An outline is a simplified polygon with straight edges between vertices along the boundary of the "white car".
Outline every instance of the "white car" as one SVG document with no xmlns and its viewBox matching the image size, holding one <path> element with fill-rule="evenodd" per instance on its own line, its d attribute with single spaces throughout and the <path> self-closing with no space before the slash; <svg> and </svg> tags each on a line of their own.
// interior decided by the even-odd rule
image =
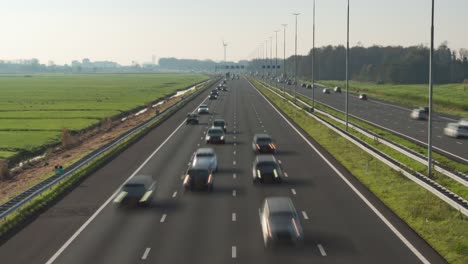
<svg viewBox="0 0 468 264">
<path fill-rule="evenodd" d="M 265 247 L 270 247 L 273 243 L 284 242 L 291 242 L 298 244 L 303 241 L 303 231 L 298 214 L 290 198 L 286 197 L 266 197 L 259 211 L 260 222 L 262 230 L 262 234 Z"/>
<path fill-rule="evenodd" d="M 330 89 L 326 88 L 325 88 L 321 91 L 325 94 L 330 94 Z"/>
<path fill-rule="evenodd" d="M 203 104 L 199 106 L 198 111 L 199 114 L 209 114 L 209 109 L 208 105 L 204 104 Z"/>
<path fill-rule="evenodd" d="M 204 163 L 205 159 L 210 165 L 210 169 L 214 172 L 218 170 L 217 156 L 213 148 L 199 148 L 193 155 L 192 166 L 194 167 L 199 163 Z"/>
<path fill-rule="evenodd" d="M 449 123 L 444 129 L 444 134 L 450 137 L 458 138 L 461 137 L 468 137 L 468 123 L 467 125 L 463 125 L 460 121 L 459 123 Z"/>
<path fill-rule="evenodd" d="M 466 126 L 468 126 L 468 118 L 462 118 L 458 123 L 461 125 Z"/>
<path fill-rule="evenodd" d="M 417 120 L 427 120 L 428 118 L 428 108 L 426 107 L 420 107 L 420 108 L 412 110 L 411 114 L 410 115 L 411 118 Z"/>
</svg>

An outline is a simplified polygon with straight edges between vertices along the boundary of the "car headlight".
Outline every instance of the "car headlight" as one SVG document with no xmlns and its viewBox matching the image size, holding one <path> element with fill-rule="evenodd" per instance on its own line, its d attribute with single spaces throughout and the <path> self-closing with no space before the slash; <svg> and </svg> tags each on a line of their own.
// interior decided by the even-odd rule
<svg viewBox="0 0 468 264">
<path fill-rule="evenodd" d="M 223 140 L 224 140 L 224 136 L 221 136 L 220 139 Z"/>
<path fill-rule="evenodd" d="M 206 139 L 209 140 L 212 138 L 210 136 L 206 136 Z"/>
<path fill-rule="evenodd" d="M 257 174 L 258 178 L 261 178 L 261 174 L 260 170 L 257 170 Z"/>
</svg>

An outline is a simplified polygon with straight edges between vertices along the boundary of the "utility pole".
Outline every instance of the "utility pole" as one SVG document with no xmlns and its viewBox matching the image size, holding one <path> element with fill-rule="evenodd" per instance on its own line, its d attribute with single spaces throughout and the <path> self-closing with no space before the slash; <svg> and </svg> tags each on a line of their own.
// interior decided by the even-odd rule
<svg viewBox="0 0 468 264">
<path fill-rule="evenodd" d="M 312 58 L 312 111 L 316 110 L 315 109 L 314 103 L 315 103 L 314 93 L 315 87 L 315 0 L 313 2 L 313 39 Z"/>
<path fill-rule="evenodd" d="M 347 40 L 346 59 L 346 90 L 345 109 L 346 115 L 345 119 L 346 127 L 346 131 L 348 131 L 348 114 L 349 94 L 349 0 L 348 0 L 347 11 Z"/>
<path fill-rule="evenodd" d="M 286 75 L 286 60 L 285 62 L 286 55 L 285 57 L 286 51 L 286 30 L 287 24 L 282 24 L 282 25 L 284 29 L 284 37 L 283 54 L 283 79 L 282 77 L 283 85 L 283 94 L 285 94 L 285 90 L 286 80 L 285 81 Z"/>
<path fill-rule="evenodd" d="M 278 68 L 278 34 L 279 30 L 276 30 L 274 31 L 276 35 L 276 44 L 275 65 L 275 78 L 278 78 L 277 70 Z M 277 81 L 274 82 L 277 84 Z"/>
<path fill-rule="evenodd" d="M 297 73 L 298 67 L 297 50 L 297 18 L 300 13 L 293 13 L 293 14 L 295 17 L 295 82 L 294 95 L 294 99 L 296 102 L 297 86 Z"/>
<path fill-rule="evenodd" d="M 272 71 L 273 65 L 272 50 L 272 36 L 270 36 L 269 40 L 270 38 L 270 67 L 271 75 L 273 75 L 273 69 Z"/>
<path fill-rule="evenodd" d="M 265 40 L 265 69 L 266 73 L 265 78 L 266 80 L 269 73 L 268 68 L 268 60 L 269 62 L 268 57 L 268 40 L 269 39 Z"/>
<path fill-rule="evenodd" d="M 433 113 L 432 109 L 433 103 L 433 64 L 434 42 L 434 0 L 432 0 L 431 21 L 431 39 L 430 56 L 429 61 L 430 59 L 429 68 L 429 104 L 428 127 L 428 177 L 432 177 L 432 119 Z"/>
</svg>

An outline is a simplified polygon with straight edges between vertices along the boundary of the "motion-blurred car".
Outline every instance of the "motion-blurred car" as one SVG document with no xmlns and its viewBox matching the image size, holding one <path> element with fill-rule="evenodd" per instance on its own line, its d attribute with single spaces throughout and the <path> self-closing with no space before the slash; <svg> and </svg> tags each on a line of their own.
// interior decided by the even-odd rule
<svg viewBox="0 0 468 264">
<path fill-rule="evenodd" d="M 192 167 L 193 167 L 200 163 L 208 163 L 212 172 L 213 172 L 217 171 L 218 165 L 217 160 L 217 156 L 213 148 L 200 148 L 193 154 L 192 161 Z"/>
<path fill-rule="evenodd" d="M 464 125 L 466 123 L 462 123 L 461 122 L 457 123 L 449 123 L 444 129 L 444 134 L 450 137 L 458 138 L 461 137 L 468 137 L 468 124 Z"/>
<path fill-rule="evenodd" d="M 417 120 L 427 120 L 428 118 L 429 110 L 428 112 L 428 107 L 420 107 L 420 108 L 412 110 L 411 114 L 410 115 L 411 118 Z"/>
<path fill-rule="evenodd" d="M 198 115 L 195 113 L 190 113 L 187 115 L 186 124 L 199 124 Z"/>
<path fill-rule="evenodd" d="M 367 99 L 367 95 L 365 94 L 359 94 L 359 99 L 362 100 L 366 101 Z"/>
<path fill-rule="evenodd" d="M 337 93 L 341 93 L 341 87 L 336 86 L 334 89 L 334 92 Z"/>
<path fill-rule="evenodd" d="M 218 97 L 218 95 L 213 93 L 211 95 L 210 93 L 209 100 L 216 100 Z"/>
<path fill-rule="evenodd" d="M 207 144 L 212 143 L 220 143 L 224 144 L 225 142 L 225 134 L 223 130 L 223 129 L 217 127 L 213 127 L 208 129 L 205 139 Z"/>
<path fill-rule="evenodd" d="M 209 114 L 209 109 L 208 105 L 204 104 L 201 104 L 198 109 L 198 114 Z"/>
<path fill-rule="evenodd" d="M 259 211 L 260 222 L 262 230 L 262 234 L 265 247 L 269 247 L 280 242 L 291 242 L 295 244 L 300 244 L 304 239 L 303 231 L 298 214 L 290 198 L 286 197 L 267 197 L 263 202 Z"/>
<path fill-rule="evenodd" d="M 253 182 L 256 183 L 260 182 L 261 183 L 265 183 L 269 182 L 274 183 L 282 183 L 283 173 L 278 163 L 273 155 L 264 154 L 262 155 L 257 155 L 254 160 L 252 169 L 253 177 Z"/>
<path fill-rule="evenodd" d="M 326 88 L 325 88 L 322 90 L 323 94 L 330 94 L 330 89 Z"/>
<path fill-rule="evenodd" d="M 292 85 L 292 81 L 290 80 L 288 80 L 287 83 L 287 85 Z"/>
<path fill-rule="evenodd" d="M 461 125 L 466 126 L 468 126 L 468 118 L 462 118 L 458 123 Z"/>
<path fill-rule="evenodd" d="M 184 190 L 204 189 L 203 190 L 207 189 L 210 191 L 212 191 L 214 183 L 214 180 L 211 168 L 211 165 L 209 160 L 204 159 L 199 161 L 195 166 L 190 166 L 187 171 L 183 182 Z"/>
<path fill-rule="evenodd" d="M 276 146 L 273 141 L 270 135 L 266 134 L 255 134 L 253 138 L 252 147 L 252 148 L 254 152 L 265 153 L 275 153 L 276 151 Z"/>
<path fill-rule="evenodd" d="M 210 94 L 214 94 L 219 95 L 219 91 L 217 89 L 213 89 L 215 90 L 212 90 Z"/>
<path fill-rule="evenodd" d="M 213 127 L 217 127 L 223 129 L 224 132 L 228 131 L 227 130 L 227 124 L 224 119 L 215 119 L 213 122 Z"/>
<path fill-rule="evenodd" d="M 227 91 L 227 87 L 225 86 L 223 86 L 222 89 L 222 91 Z"/>
<path fill-rule="evenodd" d="M 307 84 L 305 83 L 301 83 L 301 87 L 304 88 L 308 87 L 307 86 Z"/>
<path fill-rule="evenodd" d="M 143 175 L 137 175 L 132 178 L 124 184 L 119 193 L 114 200 L 114 203 L 122 205 L 142 205 L 147 206 L 151 204 L 153 199 L 155 187 L 155 183 L 151 176 Z"/>
<path fill-rule="evenodd" d="M 306 86 L 307 89 L 312 89 L 312 84 L 307 84 L 307 88 Z"/>
</svg>

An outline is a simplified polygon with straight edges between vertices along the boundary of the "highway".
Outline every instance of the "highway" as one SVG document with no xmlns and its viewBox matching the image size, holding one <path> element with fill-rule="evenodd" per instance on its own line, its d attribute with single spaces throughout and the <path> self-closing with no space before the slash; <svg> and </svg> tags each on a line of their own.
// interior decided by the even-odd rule
<svg viewBox="0 0 468 264">
<path fill-rule="evenodd" d="M 369 97 L 367 101 L 359 100 L 358 96 L 354 94 L 349 94 L 349 114 L 353 115 L 370 122 L 423 143 L 427 143 L 427 121 L 420 121 L 411 119 L 410 116 L 412 109 Z M 441 152 L 449 155 L 468 164 L 468 143 L 467 139 L 458 138 L 458 139 L 445 136 L 443 130 L 448 122 L 458 122 L 458 120 L 448 116 L 436 113 L 434 117 L 433 128 L 433 146 Z M 334 93 L 332 88 L 330 94 L 322 94 L 322 88 L 315 88 L 314 96 L 317 102 L 323 103 L 345 112 L 345 89 L 342 88 L 342 93 Z M 312 89 L 308 89 L 298 86 L 296 92 L 310 98 L 312 97 Z M 286 85 L 286 89 L 290 90 L 293 95 L 294 87 Z M 277 86 L 283 88 L 282 84 Z"/>
<path fill-rule="evenodd" d="M 218 100 L 208 101 L 206 91 L 140 140 L 82 182 L 65 196 L 0 245 L 0 258 L 3 263 L 113 263 L 198 263 L 202 264 L 243 263 L 446 263 L 440 256 L 317 144 L 275 110 L 245 79 L 227 81 L 229 92 L 222 92 Z M 305 236 L 304 246 L 298 248 L 286 247 L 273 250 L 264 249 L 258 212 L 262 200 L 268 196 L 289 196 L 300 214 Z M 229 123 L 226 145 L 214 145 L 219 161 L 219 170 L 215 175 L 214 192 L 183 192 L 182 179 L 192 154 L 197 148 L 205 146 L 204 136 L 213 118 L 223 118 Z M 255 155 L 250 147 L 254 133 L 269 133 L 275 140 L 278 147 L 277 155 L 287 176 L 281 185 L 253 185 L 251 167 Z M 149 208 L 121 209 L 112 204 L 113 196 L 125 180 L 136 174 L 150 174 L 157 182 L 154 204 Z M 212 115 L 200 116 L 200 125 L 184 125 L 186 113 L 193 111 L 203 101 L 208 102 Z"/>
</svg>

